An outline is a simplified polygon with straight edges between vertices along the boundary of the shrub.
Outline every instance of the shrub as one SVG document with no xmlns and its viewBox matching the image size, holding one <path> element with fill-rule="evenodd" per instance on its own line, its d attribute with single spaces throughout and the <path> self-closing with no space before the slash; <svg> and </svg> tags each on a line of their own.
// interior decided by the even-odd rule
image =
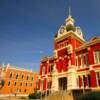
<svg viewBox="0 0 100 100">
<path fill-rule="evenodd" d="M 31 95 L 30 93 L 28 97 L 31 99 L 39 99 L 41 97 L 41 93 L 32 93 Z"/>
<path fill-rule="evenodd" d="M 3 86 L 4 86 L 5 82 L 4 80 L 1 80 L 0 85 Z"/>
<path fill-rule="evenodd" d="M 79 96 L 77 100 L 100 100 L 100 91 L 97 91 L 93 92 L 89 92 Z"/>
<path fill-rule="evenodd" d="M 69 26 L 66 26 L 66 30 L 69 31 L 75 31 L 75 27 L 71 25 L 67 25 Z"/>
</svg>

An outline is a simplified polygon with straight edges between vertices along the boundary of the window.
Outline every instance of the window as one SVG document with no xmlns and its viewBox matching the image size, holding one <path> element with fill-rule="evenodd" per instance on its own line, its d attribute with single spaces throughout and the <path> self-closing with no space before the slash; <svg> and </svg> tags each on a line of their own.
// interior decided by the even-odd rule
<svg viewBox="0 0 100 100">
<path fill-rule="evenodd" d="M 96 50 L 94 53 L 94 60 L 96 64 L 100 63 L 100 50 Z"/>
<path fill-rule="evenodd" d="M 88 76 L 88 86 L 91 87 L 91 77 L 89 73 Z"/>
<path fill-rule="evenodd" d="M 32 87 L 32 83 L 30 83 L 31 88 Z"/>
<path fill-rule="evenodd" d="M 20 86 L 22 86 L 22 82 L 21 81 Z"/>
<path fill-rule="evenodd" d="M 100 72 L 97 72 L 97 74 L 98 86 L 100 86 Z"/>
<path fill-rule="evenodd" d="M 89 66 L 88 57 L 88 53 L 86 53 L 85 58 L 86 62 L 85 60 L 86 63 L 86 66 Z"/>
<path fill-rule="evenodd" d="M 78 57 L 76 57 L 75 64 L 77 67 L 78 65 Z"/>
<path fill-rule="evenodd" d="M 21 77 L 23 80 L 24 76 L 23 73 Z"/>
<path fill-rule="evenodd" d="M 28 81 L 30 76 L 28 75 L 27 75 L 27 79 Z"/>
<path fill-rule="evenodd" d="M 25 88 L 24 92 L 26 93 L 27 90 Z"/>
<path fill-rule="evenodd" d="M 100 78 L 100 72 L 97 72 L 97 76 L 99 80 Z"/>
<path fill-rule="evenodd" d="M 79 55 L 78 58 L 78 66 L 80 69 L 81 63 L 81 55 Z"/>
<path fill-rule="evenodd" d="M 10 86 L 10 84 L 12 83 L 8 82 L 8 86 Z"/>
<path fill-rule="evenodd" d="M 88 53 L 84 53 L 84 54 L 78 56 L 78 58 L 76 60 L 76 66 L 78 63 L 79 69 L 81 66 L 82 68 L 87 67 L 88 67 L 89 64 L 88 59 Z M 77 61 L 78 61 L 78 62 L 77 63 Z"/>
<path fill-rule="evenodd" d="M 10 73 L 10 78 L 12 78 L 12 73 Z"/>
<path fill-rule="evenodd" d="M 15 82 L 14 85 L 15 86 L 18 84 Z"/>
<path fill-rule="evenodd" d="M 97 72 L 97 76 L 98 86 L 100 86 L 100 72 Z"/>
<path fill-rule="evenodd" d="M 19 89 L 19 92 L 21 92 L 21 89 Z"/>
<path fill-rule="evenodd" d="M 16 76 L 16 79 L 18 79 L 18 73 Z"/>
<path fill-rule="evenodd" d="M 89 63 L 88 60 L 88 53 L 86 53 L 82 55 L 82 67 L 88 67 Z"/>
<path fill-rule="evenodd" d="M 17 93 L 21 92 L 21 89 L 17 89 Z"/>
<path fill-rule="evenodd" d="M 84 66 L 84 56 L 82 54 L 81 58 L 82 62 L 81 60 L 82 64 L 82 69 Z"/>
<path fill-rule="evenodd" d="M 26 83 L 26 86 L 28 86 L 28 83 Z"/>
<path fill-rule="evenodd" d="M 32 79 L 33 80 L 34 80 L 33 76 Z"/>
<path fill-rule="evenodd" d="M 54 65 L 52 63 L 50 67 L 51 68 L 50 70 L 52 73 L 54 69 Z"/>
</svg>

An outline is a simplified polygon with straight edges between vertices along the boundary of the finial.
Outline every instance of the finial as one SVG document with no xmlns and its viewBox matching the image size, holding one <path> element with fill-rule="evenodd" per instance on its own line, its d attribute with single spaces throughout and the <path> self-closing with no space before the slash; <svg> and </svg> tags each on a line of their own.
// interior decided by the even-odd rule
<svg viewBox="0 0 100 100">
<path fill-rule="evenodd" d="M 69 7 L 69 16 L 71 16 L 71 7 Z"/>
</svg>

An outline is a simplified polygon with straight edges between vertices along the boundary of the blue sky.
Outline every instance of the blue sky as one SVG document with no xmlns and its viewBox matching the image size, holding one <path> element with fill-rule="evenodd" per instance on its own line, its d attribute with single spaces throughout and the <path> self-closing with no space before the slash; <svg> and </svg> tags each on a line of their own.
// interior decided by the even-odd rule
<svg viewBox="0 0 100 100">
<path fill-rule="evenodd" d="M 12 65 L 29 69 L 34 69 L 32 70 L 38 71 L 41 57 L 45 56 L 46 55 L 52 55 L 53 51 L 53 39 L 54 35 L 62 24 L 64 24 L 65 20 L 68 15 L 68 7 L 71 6 L 72 11 L 72 15 L 76 22 L 76 25 L 80 26 L 82 29 L 86 38 L 86 40 L 88 40 L 95 35 L 100 36 L 100 0 L 0 0 L 0 64 L 5 63 L 5 64 L 9 63 Z"/>
</svg>

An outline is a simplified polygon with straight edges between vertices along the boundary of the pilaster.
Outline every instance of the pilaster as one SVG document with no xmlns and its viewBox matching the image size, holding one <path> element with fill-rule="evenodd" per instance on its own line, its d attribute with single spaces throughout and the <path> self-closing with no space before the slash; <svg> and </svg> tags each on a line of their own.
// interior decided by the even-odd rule
<svg viewBox="0 0 100 100">
<path fill-rule="evenodd" d="M 68 80 L 67 89 L 69 90 L 78 88 L 77 87 L 77 82 L 76 69 L 74 65 L 71 65 L 68 70 Z"/>
</svg>

